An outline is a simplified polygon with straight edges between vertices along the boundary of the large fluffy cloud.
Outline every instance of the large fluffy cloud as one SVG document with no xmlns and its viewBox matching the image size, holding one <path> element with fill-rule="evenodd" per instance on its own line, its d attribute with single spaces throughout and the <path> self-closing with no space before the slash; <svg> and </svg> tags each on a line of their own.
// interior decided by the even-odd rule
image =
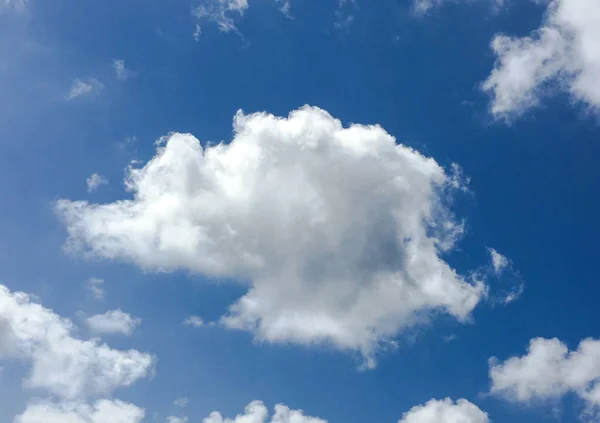
<svg viewBox="0 0 600 423">
<path fill-rule="evenodd" d="M 600 24 L 600 3 L 596 0 L 551 0 L 549 4 L 542 26 L 529 36 L 520 38 L 498 35 L 493 39 L 491 46 L 497 56 L 496 66 L 482 87 L 492 96 L 491 113 L 500 118 L 508 118 L 520 115 L 530 108 L 538 104 L 542 96 L 553 90 L 565 90 L 576 100 L 596 109 L 600 108 Z"/>
<path fill-rule="evenodd" d="M 245 407 L 244 413 L 233 418 L 223 418 L 221 414 L 215 411 L 207 417 L 203 419 L 203 423 L 267 423 L 267 421 L 270 423 L 327 423 L 326 421 L 315 417 L 306 416 L 302 410 L 293 410 L 282 404 L 279 404 L 274 407 L 274 415 L 269 420 L 269 412 L 265 405 L 260 401 L 254 401 Z"/>
<path fill-rule="evenodd" d="M 489 423 L 488 415 L 475 405 L 465 399 L 461 399 L 455 402 L 448 398 L 443 400 L 437 400 L 433 399 L 423 405 L 414 407 L 402 417 L 398 423 Z"/>
<path fill-rule="evenodd" d="M 67 402 L 63 403 L 43 402 L 32 404 L 27 408 L 25 412 L 15 418 L 14 423 L 139 423 L 143 420 L 145 413 L 143 409 L 139 408 L 134 405 L 117 400 L 99 400 L 94 405 L 89 405 L 82 403 L 71 403 Z"/>
<path fill-rule="evenodd" d="M 152 356 L 135 350 L 123 351 L 114 349 L 95 340 L 82 340 L 73 336 L 74 326 L 70 320 L 62 318 L 52 311 L 32 301 L 31 297 L 21 292 L 11 293 L 6 286 L 0 285 L 0 360 L 10 358 L 26 359 L 31 362 L 31 370 L 25 382 L 26 387 L 43 389 L 62 398 L 69 399 L 107 394 L 117 387 L 126 386 L 147 375 L 152 367 L 154 360 Z"/>
<path fill-rule="evenodd" d="M 134 197 L 107 204 L 62 200 L 56 206 L 69 231 L 69 246 L 101 257 L 130 261 L 147 270 L 168 271 L 182 269 L 212 276 L 232 278 L 249 283 L 249 291 L 233 305 L 222 321 L 228 326 L 253 331 L 259 340 L 305 344 L 325 342 L 342 349 L 361 351 L 370 362 L 379 342 L 387 341 L 432 310 L 442 311 L 464 321 L 487 291 L 483 283 L 467 281 L 446 263 L 441 255 L 452 248 L 462 228 L 445 205 L 448 193 L 461 186 L 454 172 L 448 173 L 435 161 L 406 146 L 396 144 L 396 140 L 379 126 L 352 125 L 346 128 L 324 110 L 305 106 L 282 119 L 265 113 L 246 115 L 239 111 L 234 120 L 234 137 L 230 144 L 204 146 L 192 135 L 175 133 L 163 139 L 155 157 L 140 168 L 130 169 L 126 184 Z"/>
<path fill-rule="evenodd" d="M 513 357 L 503 362 L 499 362 L 495 357 L 490 360 L 491 392 L 513 401 L 526 403 L 533 401 L 558 399 L 569 393 L 574 393 L 585 401 L 588 406 L 588 411 L 597 411 L 600 406 L 600 340 L 588 339 L 581 341 L 576 351 L 570 351 L 566 345 L 557 339 L 536 338 L 531 340 L 527 354 L 521 357 Z"/>
</svg>

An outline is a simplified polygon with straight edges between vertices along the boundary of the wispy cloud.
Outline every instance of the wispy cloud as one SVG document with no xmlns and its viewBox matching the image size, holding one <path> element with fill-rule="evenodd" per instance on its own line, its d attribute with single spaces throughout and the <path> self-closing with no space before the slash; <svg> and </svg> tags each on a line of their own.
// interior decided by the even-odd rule
<svg viewBox="0 0 600 423">
<path fill-rule="evenodd" d="M 190 316 L 183 321 L 184 325 L 189 326 L 195 327 L 196 328 L 201 327 L 205 324 L 202 318 L 196 315 L 192 315 L 194 316 Z"/>
<path fill-rule="evenodd" d="M 79 97 L 89 95 L 95 92 L 101 91 L 105 86 L 95 78 L 90 78 L 82 79 L 78 78 L 73 81 L 70 91 L 66 97 L 67 100 L 72 100 Z"/>
<path fill-rule="evenodd" d="M 93 173 L 93 174 L 89 176 L 86 180 L 87 186 L 87 191 L 89 192 L 93 192 L 97 190 L 101 185 L 105 185 L 108 184 L 108 179 L 105 177 L 97 173 Z"/>
<path fill-rule="evenodd" d="M 104 285 L 104 280 L 100 278 L 89 278 L 85 283 L 87 289 L 93 294 L 96 299 L 100 300 L 104 299 L 105 295 L 105 291 L 103 287 Z"/>
<path fill-rule="evenodd" d="M 135 76 L 135 72 L 134 72 L 127 68 L 125 64 L 125 60 L 121 59 L 114 59 L 113 62 L 113 68 L 115 72 L 117 79 L 121 81 L 124 81 L 134 76 Z"/>
</svg>

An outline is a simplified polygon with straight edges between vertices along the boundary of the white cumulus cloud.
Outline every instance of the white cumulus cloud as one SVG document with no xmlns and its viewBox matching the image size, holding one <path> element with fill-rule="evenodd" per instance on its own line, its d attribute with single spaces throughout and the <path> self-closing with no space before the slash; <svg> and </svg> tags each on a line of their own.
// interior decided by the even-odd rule
<svg viewBox="0 0 600 423">
<path fill-rule="evenodd" d="M 141 319 L 132 316 L 119 310 L 111 310 L 104 313 L 88 317 L 86 320 L 88 327 L 94 332 L 100 334 L 113 334 L 120 333 L 126 335 L 131 335 L 134 331 L 141 323 Z"/>
<path fill-rule="evenodd" d="M 491 393 L 505 398 L 511 401 L 525 403 L 548 400 L 556 400 L 568 394 L 574 394 L 581 398 L 587 405 L 587 412 L 598 412 L 600 405 L 600 340 L 588 339 L 581 341 L 577 349 L 573 351 L 569 351 L 568 347 L 558 339 L 535 338 L 531 340 L 526 354 L 520 357 L 512 357 L 503 362 L 499 362 L 495 357 L 490 360 Z"/>
<path fill-rule="evenodd" d="M 326 421 L 315 417 L 306 416 L 302 410 L 293 410 L 282 404 L 279 404 L 274 407 L 274 413 L 269 419 L 269 412 L 265 405 L 260 401 L 253 401 L 245 407 L 244 413 L 236 416 L 235 418 L 223 418 L 221 414 L 215 411 L 207 417 L 203 419 L 203 423 L 293 423 L 327 423 Z"/>
<path fill-rule="evenodd" d="M 490 421 L 486 413 L 470 402 L 464 399 L 460 399 L 455 402 L 448 398 L 441 400 L 437 400 L 433 399 L 422 405 L 414 407 L 401 418 L 398 423 L 487 423 Z"/>
<path fill-rule="evenodd" d="M 496 66 L 481 87 L 491 95 L 491 112 L 496 118 L 510 119 L 519 116 L 540 103 L 542 97 L 558 90 L 567 92 L 575 100 L 597 110 L 600 106 L 600 3 L 596 0 L 550 0 L 542 26 L 527 37 L 512 37 L 500 34 L 494 37 L 491 46 L 497 57 Z"/>
<path fill-rule="evenodd" d="M 143 419 L 145 414 L 144 410 L 134 405 L 117 400 L 100 400 L 92 405 L 74 402 L 53 403 L 48 401 L 31 404 L 27 407 L 24 413 L 15 418 L 14 423 L 140 423 Z"/>
<path fill-rule="evenodd" d="M 446 172 L 436 161 L 400 144 L 380 126 L 352 125 L 346 128 L 324 110 L 307 106 L 282 119 L 266 113 L 236 114 L 234 121 L 234 139 L 228 144 L 204 146 L 191 134 L 174 133 L 162 140 L 155 157 L 142 167 L 129 169 L 126 185 L 134 197 L 106 204 L 66 200 L 57 201 L 57 211 L 67 226 L 70 247 L 102 257 L 130 261 L 147 270 L 165 271 L 185 270 L 247 283 L 249 292 L 232 305 L 221 323 L 230 327 L 251 331 L 261 341 L 303 344 L 326 343 L 341 349 L 361 351 L 370 366 L 380 343 L 388 341 L 435 309 L 464 322 L 486 293 L 486 286 L 459 275 L 441 256 L 452 248 L 463 227 L 447 208 L 447 197 L 459 186 L 456 174 Z"/>
<path fill-rule="evenodd" d="M 11 359 L 28 360 L 31 364 L 31 370 L 24 383 L 26 387 L 43 389 L 59 397 L 69 400 L 90 396 L 108 394 L 117 387 L 129 386 L 139 379 L 148 375 L 155 361 L 151 355 L 134 350 L 124 351 L 114 349 L 95 340 L 83 340 L 73 337 L 75 327 L 71 321 L 36 303 L 25 293 L 9 291 L 7 287 L 0 285 L 0 360 Z"/>
</svg>

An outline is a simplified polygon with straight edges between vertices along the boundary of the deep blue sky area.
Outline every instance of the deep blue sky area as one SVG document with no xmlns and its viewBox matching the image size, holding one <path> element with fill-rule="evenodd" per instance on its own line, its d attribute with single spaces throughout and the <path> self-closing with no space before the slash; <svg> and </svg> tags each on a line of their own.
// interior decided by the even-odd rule
<svg viewBox="0 0 600 423">
<path fill-rule="evenodd" d="M 0 246 L 0 281 L 11 290 L 35 293 L 43 304 L 80 325 L 79 311 L 91 314 L 119 308 L 143 319 L 133 336 L 110 338 L 110 346 L 153 352 L 159 359 L 154 377 L 116 391 L 115 396 L 146 408 L 146 422 L 165 421 L 177 396 L 190 399 L 185 414 L 195 423 L 214 410 L 233 417 L 249 402 L 258 398 L 270 406 L 280 402 L 335 423 L 397 422 L 407 410 L 432 398 L 466 398 L 488 413 L 493 423 L 579 422 L 580 399 L 569 397 L 552 404 L 518 405 L 489 395 L 488 359 L 523 355 L 532 337 L 558 338 L 574 349 L 582 338 L 600 338 L 597 307 L 600 224 L 600 179 L 597 172 L 600 143 L 597 115 L 559 92 L 511 123 L 495 119 L 488 113 L 490 97 L 479 88 L 494 66 L 495 57 L 488 44 L 497 32 L 523 36 L 539 27 L 546 6 L 514 1 L 497 11 L 486 2 L 447 1 L 423 16 L 415 16 L 409 0 L 359 1 L 342 9 L 355 18 L 348 26 L 336 27 L 338 1 L 293 0 L 287 18 L 271 0 L 254 0 L 241 18 L 233 14 L 238 32 L 220 32 L 215 22 L 194 18 L 190 0 L 30 1 L 25 12 L 0 12 Z M 456 162 L 470 180 L 468 192 L 455 193 L 451 211 L 465 221 L 465 232 L 454 250 L 443 257 L 462 274 L 488 263 L 488 246 L 510 258 L 511 274 L 489 282 L 492 295 L 515 281 L 525 284 L 521 297 L 506 306 L 494 303 L 494 294 L 475 308 L 471 321 L 463 324 L 446 315 L 434 317 L 431 324 L 399 335 L 397 348 L 380 352 L 376 369 L 360 371 L 358 354 L 341 352 L 329 346 L 275 345 L 254 341 L 251 334 L 208 325 L 195 330 L 180 323 L 194 313 L 215 322 L 247 288 L 182 271 L 156 274 L 124 261 L 85 257 L 62 249 L 68 233 L 53 209 L 58 198 L 106 203 L 132 197 L 123 187 L 126 166 L 133 159 L 145 162 L 155 156 L 155 140 L 174 131 L 194 134 L 202 143 L 232 140 L 232 119 L 238 109 L 284 116 L 305 104 L 322 108 L 345 124 L 379 124 L 399 142 L 414 148 L 448 168 Z M 20 388 L 27 364 L 5 364 L 0 379 L 0 421 L 7 422 L 23 410 L 31 392 Z M 64 100 L 76 78 L 96 78 L 104 88 L 71 101 Z M 85 279 L 104 278 L 107 297 L 97 303 L 85 289 Z M 88 194 L 85 180 L 94 172 L 105 176 L 109 183 Z M 114 59 L 123 59 L 131 74 L 124 81 L 115 77 Z M 197 22 L 203 30 L 196 41 L 192 36 Z M 83 324 L 77 335 L 90 336 Z"/>
</svg>

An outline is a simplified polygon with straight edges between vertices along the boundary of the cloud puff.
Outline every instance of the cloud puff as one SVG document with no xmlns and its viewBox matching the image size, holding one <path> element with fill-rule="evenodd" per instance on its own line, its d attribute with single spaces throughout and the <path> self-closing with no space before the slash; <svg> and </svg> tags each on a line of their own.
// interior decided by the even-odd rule
<svg viewBox="0 0 600 423">
<path fill-rule="evenodd" d="M 140 423 L 143 419 L 145 414 L 144 410 L 134 405 L 117 400 L 100 400 L 91 406 L 83 403 L 72 403 L 66 402 L 62 403 L 42 402 L 29 405 L 24 413 L 15 418 L 14 423 Z"/>
<path fill-rule="evenodd" d="M 71 88 L 66 98 L 68 100 L 72 100 L 79 97 L 89 95 L 95 92 L 101 91 L 105 87 L 97 79 L 93 78 L 80 79 L 78 78 L 73 81 Z"/>
<path fill-rule="evenodd" d="M 97 300 L 102 300 L 105 296 L 105 291 L 103 287 L 104 283 L 104 280 L 100 278 L 91 278 L 85 281 L 85 285 L 88 290 L 92 293 Z"/>
<path fill-rule="evenodd" d="M 600 340 L 588 339 L 582 340 L 576 351 L 570 351 L 566 345 L 557 339 L 534 338 L 530 342 L 527 354 L 520 357 L 513 357 L 501 363 L 495 358 L 490 359 L 491 393 L 505 398 L 511 401 L 525 403 L 542 400 L 556 400 L 572 392 L 585 401 L 588 407 L 588 412 L 597 412 L 600 405 Z"/>
<path fill-rule="evenodd" d="M 492 248 L 488 248 L 488 253 L 489 251 L 492 267 L 496 275 L 500 275 L 509 265 L 509 261 L 507 257 L 503 255 L 496 250 Z"/>
<path fill-rule="evenodd" d="M 269 414 L 265 405 L 260 401 L 253 401 L 245 407 L 244 414 L 238 415 L 234 418 L 223 418 L 220 413 L 215 411 L 207 417 L 203 419 L 203 423 L 266 423 L 267 421 L 270 423 L 328 423 L 321 419 L 304 415 L 303 410 L 292 410 L 283 404 L 279 404 L 274 407 L 274 415 L 269 420 Z"/>
<path fill-rule="evenodd" d="M 113 334 L 120 333 L 126 335 L 131 335 L 137 327 L 141 323 L 141 319 L 132 316 L 119 310 L 112 310 L 104 313 L 88 317 L 86 320 L 88 327 L 94 332 L 100 334 Z"/>
<path fill-rule="evenodd" d="M 117 387 L 128 386 L 149 374 L 155 359 L 150 355 L 134 350 L 124 351 L 116 350 L 95 340 L 84 341 L 73 337 L 74 326 L 70 320 L 62 318 L 53 312 L 32 301 L 28 295 L 20 292 L 11 293 L 6 286 L 0 285 L 0 359 L 12 358 L 25 359 L 31 362 L 31 371 L 25 382 L 26 387 L 44 389 L 57 396 L 69 400 L 87 396 L 95 396 L 109 393 Z"/>
<path fill-rule="evenodd" d="M 202 327 L 204 324 L 204 322 L 202 318 L 198 316 L 194 315 L 190 316 L 183 321 L 184 325 L 190 326 L 198 328 L 198 327 Z"/>
<path fill-rule="evenodd" d="M 108 184 L 108 179 L 105 177 L 94 172 L 91 176 L 86 179 L 87 187 L 87 192 L 91 192 L 95 191 L 102 185 Z"/>
<path fill-rule="evenodd" d="M 596 110 L 600 107 L 600 45 L 600 3 L 596 0 L 551 0 L 541 27 L 529 36 L 520 38 L 497 34 L 490 45 L 497 56 L 496 66 L 481 87 L 491 95 L 491 113 L 498 118 L 509 119 L 519 116 L 540 103 L 540 98 L 554 90 L 563 90 L 570 94 L 572 98 L 583 103 Z"/>
<path fill-rule="evenodd" d="M 464 322 L 487 291 L 484 283 L 467 281 L 445 262 L 441 255 L 451 249 L 462 228 L 445 205 L 448 194 L 460 186 L 456 174 L 447 172 L 434 160 L 411 148 L 396 144 L 396 140 L 379 126 L 352 125 L 346 128 L 324 110 L 307 106 L 282 119 L 265 113 L 246 115 L 239 111 L 234 120 L 234 138 L 231 143 L 203 147 L 193 135 L 175 133 L 163 139 L 155 157 L 141 168 L 130 169 L 126 184 L 134 197 L 107 204 L 94 204 L 83 201 L 59 200 L 56 207 L 69 232 L 69 247 L 102 257 L 130 261 L 147 270 L 170 271 L 182 269 L 212 276 L 232 278 L 248 284 L 250 290 L 232 306 L 222 321 L 226 326 L 252 331 L 258 340 L 299 344 L 328 343 L 338 348 L 362 352 L 369 366 L 380 342 L 387 342 L 431 311 L 442 311 Z"/>
<path fill-rule="evenodd" d="M 447 398 L 443 400 L 437 400 L 433 399 L 422 405 L 413 407 L 410 411 L 404 414 L 402 418 L 398 423 L 489 423 L 488 415 L 472 403 L 464 399 L 460 399 L 454 403 L 451 399 Z"/>
</svg>

